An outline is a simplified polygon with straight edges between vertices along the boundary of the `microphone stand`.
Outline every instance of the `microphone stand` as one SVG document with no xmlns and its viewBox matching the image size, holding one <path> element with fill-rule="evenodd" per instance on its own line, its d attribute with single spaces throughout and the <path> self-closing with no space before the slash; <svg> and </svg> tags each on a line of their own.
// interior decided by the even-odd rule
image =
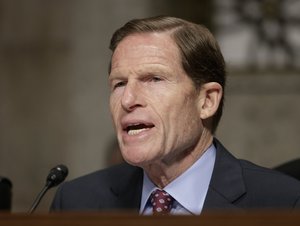
<svg viewBox="0 0 300 226">
<path fill-rule="evenodd" d="M 62 165 L 58 165 L 50 170 L 50 172 L 47 177 L 46 182 L 46 184 L 42 190 L 38 195 L 35 200 L 30 209 L 28 212 L 28 214 L 32 214 L 36 208 L 47 191 L 51 188 L 58 185 L 59 184 L 64 181 L 64 180 L 68 174 L 68 169 L 66 166 Z"/>
<path fill-rule="evenodd" d="M 51 186 L 51 182 L 47 182 L 47 183 L 41 191 L 36 198 L 29 211 L 28 210 L 28 214 L 32 214 L 35 210 L 39 204 L 41 200 Z"/>
</svg>

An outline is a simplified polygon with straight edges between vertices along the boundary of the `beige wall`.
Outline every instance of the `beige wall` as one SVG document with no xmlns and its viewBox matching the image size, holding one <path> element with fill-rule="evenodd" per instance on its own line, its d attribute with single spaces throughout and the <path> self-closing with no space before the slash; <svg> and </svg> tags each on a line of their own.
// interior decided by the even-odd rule
<svg viewBox="0 0 300 226">
<path fill-rule="evenodd" d="M 107 67 L 110 54 L 108 47 L 110 36 L 115 29 L 131 18 L 153 15 L 155 10 L 149 8 L 149 0 L 109 0 L 105 1 L 89 0 L 42 1 L 36 0 L 20 1 L 0 0 L 0 175 L 9 177 L 13 183 L 13 212 L 27 211 L 38 193 L 44 185 L 46 176 L 50 168 L 61 163 L 67 164 L 70 171 L 69 180 L 105 166 L 106 149 L 113 132 L 108 107 Z M 299 104 L 300 84 L 299 74 L 294 73 L 281 76 L 237 76 L 231 76 L 230 79 L 224 117 L 217 136 L 237 155 L 267 166 L 273 166 L 281 162 L 299 156 L 300 142 L 298 138 L 300 108 Z M 55 189 L 52 190 L 42 202 L 38 211 L 47 211 Z"/>
<path fill-rule="evenodd" d="M 44 185 L 46 176 L 50 168 L 60 163 L 68 165 L 70 172 L 69 179 L 82 175 L 94 170 L 104 167 L 105 161 L 103 157 L 109 139 L 114 135 L 108 108 L 108 99 L 107 72 L 110 53 L 108 49 L 109 41 L 113 31 L 132 17 L 141 17 L 146 15 L 147 1 L 134 0 L 124 1 L 117 0 L 101 1 L 95 0 L 45 1 L 39 0 L 17 1 L 4 0 L 0 2 L 1 15 L 0 20 L 1 37 L 0 44 L 0 174 L 9 177 L 14 185 L 13 207 L 14 211 L 27 211 L 36 195 Z M 47 194 L 39 209 L 47 211 L 52 194 Z"/>
<path fill-rule="evenodd" d="M 300 122 L 299 118 L 300 112 L 300 78 L 299 73 L 293 72 L 294 73 L 282 72 L 282 74 L 248 74 L 237 76 L 231 75 L 228 80 L 227 94 L 225 104 L 225 111 L 217 135 L 221 139 L 228 149 L 238 157 L 253 161 L 255 163 L 268 167 L 272 167 L 295 158 L 300 158 L 300 141 L 299 137 L 300 131 Z"/>
</svg>

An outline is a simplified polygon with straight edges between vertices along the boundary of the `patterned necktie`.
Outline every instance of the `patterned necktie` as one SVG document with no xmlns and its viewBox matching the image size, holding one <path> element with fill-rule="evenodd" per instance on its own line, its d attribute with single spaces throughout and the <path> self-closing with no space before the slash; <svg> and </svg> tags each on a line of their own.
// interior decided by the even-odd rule
<svg viewBox="0 0 300 226">
<path fill-rule="evenodd" d="M 172 196 L 171 196 L 166 192 L 162 190 L 156 189 L 151 195 L 151 202 L 153 209 L 153 215 L 167 215 L 170 213 L 172 206 L 173 200 L 174 200 Z"/>
</svg>

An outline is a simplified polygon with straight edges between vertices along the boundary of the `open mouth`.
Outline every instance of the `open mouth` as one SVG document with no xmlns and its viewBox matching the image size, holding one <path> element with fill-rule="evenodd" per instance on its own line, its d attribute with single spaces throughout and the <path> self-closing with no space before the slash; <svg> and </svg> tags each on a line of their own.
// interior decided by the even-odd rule
<svg viewBox="0 0 300 226">
<path fill-rule="evenodd" d="M 149 125 L 145 124 L 141 123 L 141 124 L 140 123 L 136 124 L 129 125 L 125 128 L 125 132 L 126 131 L 128 135 L 135 135 L 139 134 L 144 131 L 148 130 L 154 127 L 154 125 L 152 124 L 147 124 Z"/>
</svg>

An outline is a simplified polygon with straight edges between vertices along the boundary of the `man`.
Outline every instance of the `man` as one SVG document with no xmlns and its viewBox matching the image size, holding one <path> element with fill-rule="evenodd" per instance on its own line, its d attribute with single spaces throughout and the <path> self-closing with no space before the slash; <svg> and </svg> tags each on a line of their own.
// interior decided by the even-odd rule
<svg viewBox="0 0 300 226">
<path fill-rule="evenodd" d="M 225 64 L 217 42 L 210 32 L 204 27 L 181 19 L 170 17 L 156 17 L 137 20 L 132 20 L 116 31 L 112 38 L 110 47 L 113 52 L 110 65 L 109 80 L 111 89 L 110 108 L 122 155 L 127 163 L 90 174 L 66 183 L 59 188 L 52 205 L 52 210 L 135 210 L 142 214 L 170 213 L 175 214 L 199 214 L 204 211 L 213 209 L 286 208 L 292 209 L 300 206 L 300 182 L 271 170 L 260 167 L 246 161 L 238 160 L 231 155 L 214 136 L 215 131 L 222 114 L 225 83 Z"/>
</svg>

